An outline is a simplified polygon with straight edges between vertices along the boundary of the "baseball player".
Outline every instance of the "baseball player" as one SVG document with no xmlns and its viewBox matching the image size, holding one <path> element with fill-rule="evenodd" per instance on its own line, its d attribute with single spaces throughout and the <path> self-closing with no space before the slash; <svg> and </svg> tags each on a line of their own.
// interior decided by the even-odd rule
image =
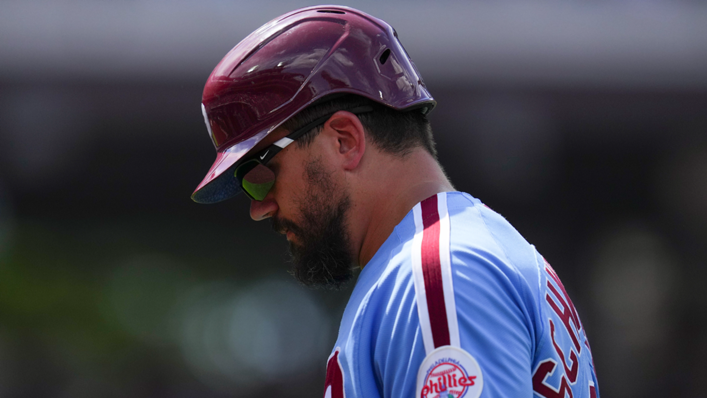
<svg viewBox="0 0 707 398">
<path fill-rule="evenodd" d="M 342 319 L 337 340 L 327 364 L 324 397 L 380 397 L 457 398 L 500 397 L 599 397 L 599 391 L 588 340 L 575 308 L 552 266 L 501 216 L 467 193 L 456 192 L 438 162 L 427 114 L 437 105 L 390 25 L 358 10 L 336 6 L 319 6 L 296 10 L 268 22 L 234 47 L 213 70 L 203 91 L 202 112 L 217 153 L 216 161 L 191 197 L 198 203 L 214 203 L 243 192 L 251 198 L 250 216 L 255 220 L 270 219 L 275 230 L 287 236 L 294 265 L 294 276 L 307 285 L 339 286 L 352 278 L 354 268 L 362 268 Z"/>
</svg>

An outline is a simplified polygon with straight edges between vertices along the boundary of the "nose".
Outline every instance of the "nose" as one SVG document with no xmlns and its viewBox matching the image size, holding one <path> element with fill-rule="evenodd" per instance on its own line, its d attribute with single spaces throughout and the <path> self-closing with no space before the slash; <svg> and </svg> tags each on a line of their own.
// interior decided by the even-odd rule
<svg viewBox="0 0 707 398">
<path fill-rule="evenodd" d="M 270 197 L 267 197 L 262 201 L 251 200 L 250 215 L 253 220 L 258 221 L 266 219 L 272 216 L 278 209 L 277 203 Z"/>
</svg>

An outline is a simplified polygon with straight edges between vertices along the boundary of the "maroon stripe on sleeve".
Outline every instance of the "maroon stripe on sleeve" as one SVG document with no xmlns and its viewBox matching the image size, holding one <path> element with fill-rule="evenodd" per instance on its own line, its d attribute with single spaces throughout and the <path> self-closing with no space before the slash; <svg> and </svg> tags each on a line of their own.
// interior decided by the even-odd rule
<svg viewBox="0 0 707 398">
<path fill-rule="evenodd" d="M 438 209 L 438 196 L 434 195 L 421 202 L 421 211 L 423 223 L 422 251 L 421 256 L 427 304 L 433 340 L 435 348 L 446 345 L 450 345 L 450 337 L 444 297 L 439 249 L 440 231 L 440 219 Z"/>
<path fill-rule="evenodd" d="M 344 387 L 344 378 L 342 369 L 338 358 L 339 354 L 339 348 L 337 348 L 335 352 L 328 361 L 325 382 L 325 398 L 327 395 L 327 390 L 331 388 L 329 398 L 344 398 L 345 394 Z"/>
</svg>

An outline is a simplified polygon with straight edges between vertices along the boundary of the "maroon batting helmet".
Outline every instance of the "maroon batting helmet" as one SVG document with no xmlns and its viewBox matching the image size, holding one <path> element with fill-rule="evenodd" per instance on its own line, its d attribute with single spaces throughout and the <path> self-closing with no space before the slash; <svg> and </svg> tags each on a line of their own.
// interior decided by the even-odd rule
<svg viewBox="0 0 707 398">
<path fill-rule="evenodd" d="M 426 113 L 437 104 L 427 90 L 420 75 L 399 41 L 393 28 L 385 22 L 355 9 L 339 6 L 316 6 L 296 10 L 272 20 L 249 35 L 233 48 L 219 63 L 208 78 L 203 92 L 202 111 L 208 130 L 217 152 L 216 160 L 203 180 L 192 195 L 193 200 L 200 203 L 215 203 L 232 197 L 242 191 L 233 173 L 238 162 L 260 141 L 291 117 L 323 97 L 338 93 L 347 93 L 359 95 L 401 111 L 418 109 Z"/>
</svg>

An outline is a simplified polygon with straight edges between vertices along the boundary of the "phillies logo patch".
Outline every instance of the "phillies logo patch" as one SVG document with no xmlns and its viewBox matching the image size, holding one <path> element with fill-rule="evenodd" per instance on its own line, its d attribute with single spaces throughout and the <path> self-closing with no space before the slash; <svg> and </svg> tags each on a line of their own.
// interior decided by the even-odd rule
<svg viewBox="0 0 707 398">
<path fill-rule="evenodd" d="M 478 398 L 483 388 L 483 379 L 480 367 L 474 358 L 466 352 L 456 347 L 444 346 L 433 351 L 425 358 L 418 372 L 416 398 Z"/>
</svg>

